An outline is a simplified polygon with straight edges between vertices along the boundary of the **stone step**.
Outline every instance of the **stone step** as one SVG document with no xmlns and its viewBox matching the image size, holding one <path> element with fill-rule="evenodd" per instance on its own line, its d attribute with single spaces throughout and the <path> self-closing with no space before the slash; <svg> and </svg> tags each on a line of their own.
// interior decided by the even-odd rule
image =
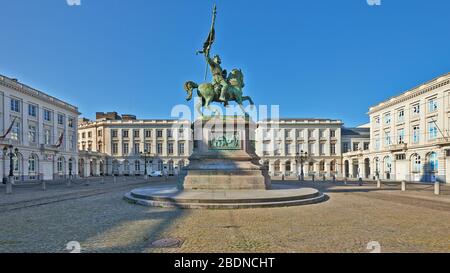
<svg viewBox="0 0 450 273">
<path fill-rule="evenodd" d="M 166 197 L 146 195 L 141 194 L 131 191 L 131 197 L 138 199 L 151 201 L 168 202 L 175 203 L 210 204 L 230 204 L 259 203 L 270 203 L 279 202 L 298 201 L 302 200 L 316 198 L 322 194 L 318 191 L 310 194 L 296 195 L 281 197 L 266 197 L 254 198 L 250 197 L 246 198 L 222 198 L 218 197 L 213 199 L 214 198 L 196 198 L 198 199 L 190 198 L 180 198 Z"/>
<path fill-rule="evenodd" d="M 140 205 L 149 206 L 169 208 L 192 209 L 239 209 L 262 208 L 284 207 L 293 206 L 308 205 L 323 202 L 327 200 L 328 196 L 321 194 L 315 197 L 311 198 L 295 200 L 286 201 L 260 202 L 236 203 L 184 203 L 165 201 L 159 201 L 140 199 L 132 196 L 131 193 L 127 193 L 124 197 L 125 200 L 131 203 Z"/>
</svg>

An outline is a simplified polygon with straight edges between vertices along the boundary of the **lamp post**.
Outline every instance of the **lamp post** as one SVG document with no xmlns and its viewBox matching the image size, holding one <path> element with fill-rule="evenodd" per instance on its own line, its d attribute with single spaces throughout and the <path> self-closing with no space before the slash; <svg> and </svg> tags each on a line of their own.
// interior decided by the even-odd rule
<svg viewBox="0 0 450 273">
<path fill-rule="evenodd" d="M 14 177 L 14 169 L 13 171 L 14 165 L 14 156 L 17 156 L 18 152 L 18 148 L 15 148 L 11 145 L 4 147 L 3 152 L 5 160 L 6 160 L 6 156 L 9 156 L 10 158 L 10 163 L 9 176 L 6 182 L 6 194 L 12 194 L 12 184 Z M 9 153 L 8 151 L 9 149 Z"/>
<path fill-rule="evenodd" d="M 297 151 L 296 156 L 297 163 L 299 161 L 301 165 L 300 178 L 301 181 L 304 181 L 304 175 L 303 166 L 304 162 L 307 158 L 308 157 L 308 153 L 301 150 L 301 151 L 299 154 Z"/>
</svg>

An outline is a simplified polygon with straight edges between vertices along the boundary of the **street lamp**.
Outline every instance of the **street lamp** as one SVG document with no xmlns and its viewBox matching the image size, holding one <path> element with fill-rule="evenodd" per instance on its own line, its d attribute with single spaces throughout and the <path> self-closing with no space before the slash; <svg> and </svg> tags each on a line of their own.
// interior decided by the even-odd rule
<svg viewBox="0 0 450 273">
<path fill-rule="evenodd" d="M 10 157 L 10 161 L 9 178 L 6 182 L 6 190 L 7 194 L 11 194 L 12 192 L 12 183 L 14 176 L 14 169 L 13 171 L 14 165 L 14 157 L 17 156 L 18 152 L 19 152 L 18 148 L 15 148 L 11 145 L 4 147 L 3 152 L 5 160 L 6 160 L 6 156 L 8 156 Z M 9 149 L 9 154 L 8 152 Z"/>
<path fill-rule="evenodd" d="M 304 181 L 304 175 L 303 166 L 304 162 L 307 158 L 308 157 L 308 153 L 301 150 L 301 151 L 299 154 L 297 151 L 296 156 L 297 163 L 299 161 L 300 161 L 301 167 L 300 180 L 303 181 Z"/>
</svg>

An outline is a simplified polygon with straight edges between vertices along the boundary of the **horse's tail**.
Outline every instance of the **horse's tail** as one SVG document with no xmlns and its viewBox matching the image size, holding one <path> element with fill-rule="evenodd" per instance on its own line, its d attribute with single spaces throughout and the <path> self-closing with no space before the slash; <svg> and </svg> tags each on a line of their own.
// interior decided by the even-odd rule
<svg viewBox="0 0 450 273">
<path fill-rule="evenodd" d="M 187 81 L 184 85 L 184 88 L 186 92 L 191 92 L 195 89 L 199 87 L 198 86 L 195 82 L 191 81 Z"/>
</svg>

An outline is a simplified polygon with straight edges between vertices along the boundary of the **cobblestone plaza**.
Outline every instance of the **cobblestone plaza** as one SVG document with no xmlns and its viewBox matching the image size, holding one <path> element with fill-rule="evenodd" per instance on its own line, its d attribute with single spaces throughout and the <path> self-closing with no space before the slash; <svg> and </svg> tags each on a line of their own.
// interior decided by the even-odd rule
<svg viewBox="0 0 450 273">
<path fill-rule="evenodd" d="M 231 252 L 343 252 L 366 253 L 371 251 L 367 249 L 369 242 L 379 242 L 381 252 L 450 252 L 450 187 L 442 186 L 441 196 L 434 196 L 432 186 L 420 184 L 408 185 L 406 192 L 401 192 L 399 184 L 384 184 L 380 190 L 373 184 L 365 184 L 360 187 L 357 183 L 329 182 L 307 182 L 287 181 L 282 183 L 300 183 L 318 188 L 329 196 L 328 202 L 306 206 L 266 209 L 222 210 L 189 210 L 154 208 L 131 205 L 122 200 L 125 191 L 141 186 L 168 184 L 174 182 L 155 179 L 146 182 L 141 178 L 129 179 L 119 178 L 115 182 L 110 178 L 103 181 L 99 179 L 81 180 L 68 187 L 62 183 L 49 184 L 46 191 L 42 191 L 39 185 L 16 188 L 13 195 L 0 194 L 0 252 L 70 252 L 65 248 L 70 241 L 80 242 L 81 252 Z M 152 246 L 153 241 L 174 238 L 182 240 L 181 246 L 173 248 L 157 248 Z"/>
</svg>

